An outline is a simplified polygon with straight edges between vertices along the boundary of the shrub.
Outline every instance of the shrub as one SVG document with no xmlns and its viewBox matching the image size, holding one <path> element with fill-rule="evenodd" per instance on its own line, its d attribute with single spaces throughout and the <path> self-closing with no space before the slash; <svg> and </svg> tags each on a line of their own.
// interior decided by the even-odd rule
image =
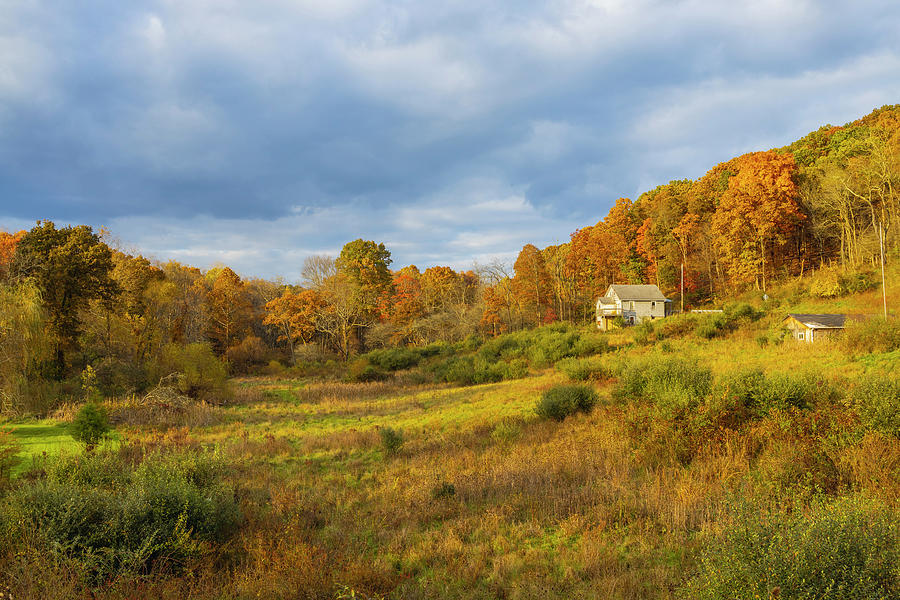
<svg viewBox="0 0 900 600">
<path fill-rule="evenodd" d="M 728 373 L 717 380 L 715 385 L 711 404 L 713 408 L 719 412 L 740 416 L 745 416 L 757 413 L 761 397 L 764 392 L 767 381 L 765 374 L 759 369 L 748 370 Z"/>
<path fill-rule="evenodd" d="M 900 437 L 900 379 L 878 374 L 868 374 L 858 380 L 851 394 L 851 398 L 858 414 L 863 423 L 870 428 L 895 437 Z"/>
<path fill-rule="evenodd" d="M 347 367 L 347 371 L 345 379 L 350 382 L 364 383 L 382 381 L 388 378 L 388 374 L 373 366 L 367 363 L 366 359 L 360 358 L 349 363 Z"/>
<path fill-rule="evenodd" d="M 384 427 L 379 430 L 379 432 L 381 439 L 382 447 L 386 454 L 390 456 L 397 454 L 404 444 L 404 440 L 403 431 L 389 427 Z"/>
<path fill-rule="evenodd" d="M 12 470 L 18 462 L 18 453 L 20 449 L 19 445 L 10 431 L 0 429 L 0 493 L 4 492 L 11 484 L 12 480 Z"/>
<path fill-rule="evenodd" d="M 432 489 L 432 498 L 435 500 L 446 499 L 455 496 L 456 490 L 454 484 L 443 482 Z"/>
<path fill-rule="evenodd" d="M 480 356 L 453 356 L 432 366 L 431 370 L 436 380 L 461 385 L 470 385 L 496 382 L 524 377 L 528 373 L 527 362 L 523 359 L 514 359 L 510 361 L 499 361 L 491 363 Z"/>
<path fill-rule="evenodd" d="M 668 417 L 675 417 L 704 400 L 711 390 L 712 375 L 709 369 L 687 359 L 674 359 L 663 355 L 629 365 L 615 392 L 616 396 L 623 399 L 649 398 Z"/>
<path fill-rule="evenodd" d="M 716 381 L 712 398 L 711 407 L 721 413 L 727 413 L 737 417 L 761 416 L 775 410 L 781 410 L 791 407 L 805 409 L 812 404 L 817 394 L 829 394 L 830 390 L 828 385 L 807 374 L 776 373 L 768 376 L 759 369 L 733 372 L 723 376 Z"/>
<path fill-rule="evenodd" d="M 805 409 L 810 407 L 820 386 L 814 378 L 806 374 L 795 375 L 787 373 L 775 373 L 767 377 L 764 386 L 757 390 L 756 403 L 762 411 L 770 412 L 775 409 L 785 409 L 791 407 Z"/>
<path fill-rule="evenodd" d="M 647 345 L 655 341 L 662 339 L 661 333 L 656 331 L 653 321 L 648 320 L 644 320 L 634 329 L 634 341 L 639 345 Z"/>
<path fill-rule="evenodd" d="M 848 351 L 855 353 L 889 352 L 900 349 L 900 320 L 893 320 L 887 321 L 882 318 L 874 318 L 861 321 L 852 321 L 847 324 L 844 335 L 844 346 Z"/>
<path fill-rule="evenodd" d="M 233 372 L 239 374 L 244 374 L 249 372 L 252 367 L 265 363 L 268 351 L 262 340 L 258 337 L 253 335 L 249 335 L 239 343 L 228 348 L 226 352 L 226 357 L 230 364 Z"/>
<path fill-rule="evenodd" d="M 160 570 L 179 570 L 187 560 L 211 551 L 235 531 L 241 518 L 233 490 L 222 481 L 225 469 L 217 453 L 151 454 L 136 469 L 109 453 L 58 460 L 45 479 L 25 484 L 8 497 L 2 508 L 8 523 L 37 532 L 48 551 L 78 560 L 98 579 L 121 573 L 145 571 L 154 567 Z"/>
<path fill-rule="evenodd" d="M 512 442 L 521 435 L 521 422 L 510 418 L 506 418 L 497 423 L 493 428 L 491 432 L 491 437 L 494 442 L 500 444 L 507 444 Z"/>
<path fill-rule="evenodd" d="M 821 270 L 815 274 L 809 288 L 809 293 L 814 296 L 822 298 L 833 298 L 854 293 L 861 293 L 876 288 L 878 284 L 878 279 L 873 272 L 861 272 L 849 274 L 841 274 L 835 270 Z"/>
<path fill-rule="evenodd" d="M 873 272 L 865 271 L 840 276 L 840 286 L 845 292 L 851 294 L 860 293 L 877 288 L 879 285 L 878 277 Z"/>
<path fill-rule="evenodd" d="M 570 380 L 577 381 L 600 380 L 612 377 L 612 371 L 601 359 L 592 357 L 593 358 L 570 358 L 559 361 L 556 365 L 556 369 L 565 374 Z"/>
<path fill-rule="evenodd" d="M 681 597 L 700 600 L 746 600 L 762 598 L 815 598 L 819 600 L 867 599 L 882 600 L 900 596 L 900 531 L 896 524 L 897 515 L 884 507 L 852 499 L 841 499 L 831 503 L 817 502 L 807 514 L 798 509 L 790 513 L 756 511 L 744 508 L 737 517 L 737 522 L 706 547 L 701 557 L 698 573 L 681 590 Z"/>
<path fill-rule="evenodd" d="M 364 356 L 371 364 L 381 369 L 389 371 L 393 371 L 410 368 L 418 364 L 423 355 L 416 351 L 403 348 L 390 348 L 371 352 Z"/>
<path fill-rule="evenodd" d="M 216 356 L 209 344 L 203 343 L 193 343 L 182 346 L 178 344 L 169 344 L 163 349 L 159 363 L 154 366 L 157 381 L 173 373 L 177 374 L 177 386 L 179 392 L 189 397 L 213 402 L 227 399 L 230 395 L 227 366 Z"/>
<path fill-rule="evenodd" d="M 105 357 L 97 363 L 95 367 L 97 387 L 102 394 L 108 397 L 113 396 L 144 392 L 150 384 L 147 371 L 144 366 L 133 361 L 127 361 L 112 357 Z"/>
<path fill-rule="evenodd" d="M 659 332 L 666 338 L 670 338 L 683 337 L 696 329 L 697 325 L 697 316 L 690 313 L 685 313 L 668 317 L 661 321 L 659 327 Z"/>
<path fill-rule="evenodd" d="M 736 303 L 734 304 L 727 304 L 724 308 L 723 314 L 728 322 L 742 321 L 753 322 L 758 320 L 764 316 L 765 312 L 754 308 L 750 305 L 745 303 Z"/>
<path fill-rule="evenodd" d="M 75 417 L 71 426 L 70 435 L 78 442 L 84 444 L 87 450 L 90 451 L 94 449 L 98 443 L 104 439 L 111 429 L 106 411 L 100 406 L 92 402 L 87 402 L 78 412 Z"/>
<path fill-rule="evenodd" d="M 665 358 L 651 364 L 647 370 L 644 394 L 649 398 L 668 416 L 679 416 L 689 409 L 703 401 L 710 391 L 712 378 L 711 371 L 690 360 Z"/>
<path fill-rule="evenodd" d="M 558 385 L 546 390 L 536 405 L 535 411 L 539 417 L 561 421 L 570 415 L 579 412 L 590 413 L 597 401 L 597 394 L 591 386 L 583 385 Z"/>
</svg>

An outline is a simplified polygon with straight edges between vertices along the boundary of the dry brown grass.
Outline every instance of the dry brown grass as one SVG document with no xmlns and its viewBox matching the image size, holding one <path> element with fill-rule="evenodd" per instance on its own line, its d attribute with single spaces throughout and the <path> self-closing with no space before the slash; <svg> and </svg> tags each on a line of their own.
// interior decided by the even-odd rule
<svg viewBox="0 0 900 600">
<path fill-rule="evenodd" d="M 611 405 L 608 386 L 597 387 L 605 401 L 590 414 L 568 418 L 562 423 L 538 421 L 532 407 L 541 391 L 561 378 L 552 372 L 531 379 L 463 389 L 399 388 L 396 383 L 308 385 L 288 397 L 262 396 L 268 382 L 236 407 L 215 407 L 220 420 L 210 425 L 160 430 L 150 425 L 132 425 L 137 441 L 121 452 L 142 453 L 168 447 L 220 443 L 231 463 L 246 521 L 240 534 L 213 560 L 197 565 L 192 574 L 145 580 L 129 588 L 117 581 L 96 592 L 97 598 L 180 597 L 205 598 L 335 598 L 343 589 L 367 598 L 670 598 L 693 566 L 703 533 L 727 527 L 729 499 L 744 493 L 773 502 L 790 502 L 817 486 L 831 495 L 861 491 L 894 503 L 900 491 L 900 444 L 875 433 L 854 439 L 855 418 L 842 406 L 782 413 L 730 427 L 714 423 L 701 426 L 654 417 L 652 407 L 638 403 Z M 398 426 L 407 441 L 396 457 L 383 454 L 378 427 Z M 751 339 L 733 342 L 761 362 L 789 352 L 774 347 L 763 356 Z M 67 589 L 75 596 L 85 592 L 74 583 Z"/>
</svg>

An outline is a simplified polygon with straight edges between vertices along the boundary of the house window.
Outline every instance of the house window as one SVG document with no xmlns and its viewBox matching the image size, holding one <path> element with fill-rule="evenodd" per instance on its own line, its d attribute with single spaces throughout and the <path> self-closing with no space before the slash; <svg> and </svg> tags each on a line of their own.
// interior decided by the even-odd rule
<svg viewBox="0 0 900 600">
<path fill-rule="evenodd" d="M 651 308 L 655 308 L 656 303 L 657 302 L 653 301 L 651 303 Z"/>
<path fill-rule="evenodd" d="M 797 336 L 799 340 L 804 340 L 805 338 L 805 332 L 801 331 L 799 332 L 798 332 Z"/>
</svg>

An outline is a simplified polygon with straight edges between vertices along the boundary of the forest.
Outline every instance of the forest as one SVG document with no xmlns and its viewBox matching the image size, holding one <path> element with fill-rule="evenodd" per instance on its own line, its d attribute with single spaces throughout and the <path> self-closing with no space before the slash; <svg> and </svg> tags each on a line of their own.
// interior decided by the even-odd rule
<svg viewBox="0 0 900 600">
<path fill-rule="evenodd" d="M 842 127 L 824 126 L 788 146 L 740 156 L 715 166 L 700 179 L 672 181 L 634 199 L 620 198 L 601 221 L 572 232 L 570 242 L 541 249 L 525 244 L 513 265 L 488 264 L 461 273 L 447 266 L 392 268 L 391 252 L 384 244 L 360 239 L 346 243 L 338 257 L 310 256 L 303 265 L 304 281 L 298 285 L 241 277 L 225 265 L 204 271 L 172 261 L 149 260 L 108 246 L 105 233 L 84 225 L 58 228 L 45 220 L 29 231 L 0 233 L 0 292 L 3 296 L 0 347 L 0 412 L 45 412 L 61 394 L 77 392 L 81 372 L 91 365 L 105 394 L 144 392 L 189 359 L 219 363 L 233 375 L 349 358 L 372 349 L 463 340 L 470 336 L 491 336 L 557 321 L 584 323 L 591 321 L 594 300 L 612 283 L 656 283 L 670 298 L 679 299 L 683 288 L 685 307 L 720 302 L 746 289 L 766 291 L 768 285 L 818 269 L 830 273 L 814 292 L 826 297 L 873 286 L 882 246 L 887 257 L 896 256 L 900 242 L 900 106 L 886 106 Z"/>
<path fill-rule="evenodd" d="M 125 251 L 105 229 L 40 221 L 30 230 L 0 233 L 0 598 L 290 598 L 375 600 L 441 598 L 879 599 L 900 597 L 900 378 L 900 331 L 895 308 L 900 300 L 900 104 L 839 127 L 827 125 L 787 146 L 733 157 L 696 180 L 671 181 L 632 199 L 620 198 L 600 221 L 571 233 L 570 242 L 541 249 L 526 243 L 511 266 L 499 261 L 460 272 L 448 266 L 396 266 L 385 243 L 360 239 L 347 242 L 337 256 L 309 256 L 300 283 L 242 277 L 226 265 L 203 269 Z M 594 323 L 594 301 L 613 283 L 655 283 L 685 313 L 600 333 Z M 791 339 L 782 323 L 787 312 L 866 314 L 829 343 L 803 344 Z"/>
</svg>

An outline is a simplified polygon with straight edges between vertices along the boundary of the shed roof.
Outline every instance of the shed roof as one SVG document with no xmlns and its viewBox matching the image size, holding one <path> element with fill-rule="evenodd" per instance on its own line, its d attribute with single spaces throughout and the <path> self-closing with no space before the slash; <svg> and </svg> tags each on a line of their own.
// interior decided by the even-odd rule
<svg viewBox="0 0 900 600">
<path fill-rule="evenodd" d="M 614 291 L 621 301 L 669 301 L 661 292 L 657 285 L 628 285 L 612 284 L 607 292 L 607 296 L 610 290 Z"/>
<path fill-rule="evenodd" d="M 863 318 L 858 315 L 834 314 L 801 314 L 789 313 L 787 317 L 793 318 L 810 328 L 817 329 L 843 329 L 847 319 L 856 320 Z"/>
<path fill-rule="evenodd" d="M 601 296 L 598 300 L 599 305 L 600 304 L 607 305 L 615 305 L 615 301 L 611 298 L 606 296 Z"/>
</svg>

